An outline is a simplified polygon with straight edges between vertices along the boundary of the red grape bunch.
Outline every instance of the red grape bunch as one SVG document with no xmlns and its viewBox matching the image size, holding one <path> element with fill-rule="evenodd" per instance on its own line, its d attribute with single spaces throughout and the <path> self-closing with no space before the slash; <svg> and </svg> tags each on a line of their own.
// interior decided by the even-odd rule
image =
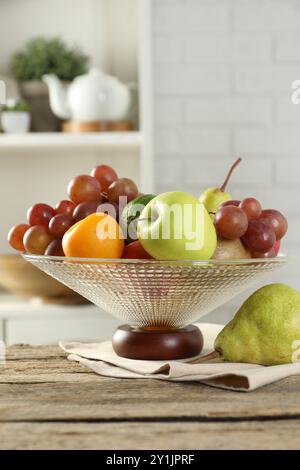
<svg viewBox="0 0 300 470">
<path fill-rule="evenodd" d="M 62 200 L 53 208 L 47 204 L 39 203 L 32 206 L 27 213 L 27 223 L 16 225 L 9 231 L 8 238 L 9 243 L 15 250 L 39 255 L 64 256 L 62 245 L 62 238 L 68 229 L 81 220 L 98 211 L 108 212 L 118 220 L 119 214 L 119 198 L 122 198 L 128 202 L 137 197 L 138 189 L 135 183 L 127 178 L 119 178 L 114 169 L 107 165 L 98 165 L 92 171 L 90 176 L 86 174 L 77 176 L 70 181 L 67 189 L 68 199 Z"/>
<path fill-rule="evenodd" d="M 230 240 L 235 240 L 240 238 L 244 245 L 250 251 L 252 258 L 261 258 L 276 257 L 280 248 L 280 241 L 286 233 L 288 228 L 288 224 L 286 219 L 281 212 L 274 209 L 263 210 L 259 201 L 252 196 L 241 201 L 235 200 L 224 202 L 217 211 L 214 221 L 218 237 Z"/>
</svg>

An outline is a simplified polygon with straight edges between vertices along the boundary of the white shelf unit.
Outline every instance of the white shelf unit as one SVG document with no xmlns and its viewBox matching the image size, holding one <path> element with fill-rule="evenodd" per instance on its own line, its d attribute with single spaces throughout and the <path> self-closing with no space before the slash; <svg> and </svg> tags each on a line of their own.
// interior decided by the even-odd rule
<svg viewBox="0 0 300 470">
<path fill-rule="evenodd" d="M 92 59 L 91 65 L 101 67 L 104 71 L 117 76 L 124 82 L 138 82 L 139 98 L 140 131 L 132 132 L 75 134 L 59 133 L 35 133 L 23 135 L 0 135 L 0 185 L 1 189 L 0 208 L 3 221 L 0 236 L 0 254 L 8 251 L 6 235 L 10 227 L 25 220 L 27 208 L 37 202 L 45 202 L 54 205 L 61 199 L 66 199 L 66 187 L 71 178 L 78 174 L 90 172 L 94 166 L 103 163 L 113 166 L 120 176 L 132 178 L 137 182 L 141 192 L 154 193 L 153 168 L 152 56 L 151 45 L 151 0 L 67 0 L 63 2 L 59 0 L 30 1 L 32 14 L 26 23 L 20 21 L 28 11 L 28 6 L 15 0 L 6 3 L 6 10 L 0 18 L 0 39 L 7 45 L 0 59 L 0 67 L 8 65 L 10 55 L 31 36 L 60 36 L 70 44 L 79 42 Z M 5 339 L 9 345 L 16 342 L 44 343 L 55 342 L 60 339 L 96 341 L 108 339 L 119 322 L 96 307 L 72 307 L 36 305 L 1 295 L 0 300 L 0 340 Z M 22 22 L 18 35 L 8 35 L 6 25 L 17 20 Z M 137 37 L 132 33 L 137 25 Z M 76 16 L 75 11 L 82 12 Z"/>
<path fill-rule="evenodd" d="M 65 199 L 68 182 L 76 175 L 90 172 L 97 164 L 108 164 L 115 168 L 120 177 L 133 178 L 142 193 L 154 193 L 153 168 L 152 115 L 151 47 L 150 0 L 88 0 L 83 4 L 78 0 L 68 0 L 69 5 L 74 5 L 72 20 L 66 31 L 64 18 L 69 18 L 70 9 L 57 0 L 45 0 L 50 17 L 46 18 L 43 8 L 38 0 L 32 0 L 32 10 L 35 16 L 21 29 L 19 37 L 11 36 L 6 51 L 0 62 L 2 68 L 8 64 L 10 55 L 32 36 L 41 34 L 49 36 L 59 35 L 68 43 L 79 43 L 91 58 L 91 66 L 101 67 L 106 72 L 117 75 L 123 82 L 138 82 L 139 96 L 139 130 L 131 132 L 105 132 L 73 134 L 69 133 L 34 133 L 14 135 L 0 134 L 0 184 L 2 197 L 0 201 L 0 213 L 5 214 L 0 239 L 0 254 L 9 251 L 6 238 L 6 234 L 11 226 L 24 221 L 28 207 L 37 202 L 45 202 L 54 206 L 60 199 Z M 26 5 L 19 6 L 19 2 L 13 0 L 6 5 L 6 18 L 22 17 L 26 9 Z M 51 12 L 56 10 L 60 12 L 60 20 L 59 25 Z M 86 22 L 83 28 L 79 17 L 86 14 Z M 0 28 L 0 37 L 6 38 L 4 30 Z M 99 20 L 107 27 L 99 28 Z M 128 18 L 128 25 L 121 18 Z M 93 46 L 102 44 L 101 49 Z M 7 204 L 9 199 L 9 211 Z"/>
<path fill-rule="evenodd" d="M 117 149 L 128 148 L 140 148 L 143 142 L 142 132 L 116 132 L 82 133 L 75 134 L 61 133 L 39 133 L 17 134 L 0 134 L 0 155 L 8 150 L 19 151 L 27 149 L 40 151 L 42 149 L 52 150 L 61 149 L 80 149 L 84 150 L 90 148 L 94 149 L 111 148 Z"/>
<path fill-rule="evenodd" d="M 97 342 L 111 339 L 112 334 L 120 322 L 116 319 L 94 305 L 90 304 L 82 306 L 72 306 L 44 304 L 37 301 L 29 301 L 20 299 L 8 294 L 0 293 L 0 341 L 4 341 L 7 346 L 17 343 L 44 344 L 45 343 L 56 343 L 61 340 L 78 341 L 76 340 Z"/>
</svg>

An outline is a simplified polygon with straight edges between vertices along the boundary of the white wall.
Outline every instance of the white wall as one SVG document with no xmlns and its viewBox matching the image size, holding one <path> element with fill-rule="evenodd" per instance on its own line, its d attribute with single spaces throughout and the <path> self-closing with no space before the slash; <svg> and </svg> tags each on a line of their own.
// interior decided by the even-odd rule
<svg viewBox="0 0 300 470">
<path fill-rule="evenodd" d="M 222 181 L 227 168 L 236 156 L 242 156 L 244 160 L 242 166 L 238 168 L 229 189 L 235 198 L 250 196 L 258 197 L 265 207 L 273 207 L 283 211 L 289 217 L 290 229 L 282 248 L 295 259 L 286 270 L 275 277 L 300 288 L 299 269 L 300 221 L 300 106 L 291 105 L 291 82 L 300 78 L 300 1 L 291 0 L 152 0 L 152 10 L 154 62 L 155 146 L 157 191 L 186 189 L 198 196 L 205 187 L 217 185 Z M 230 306 L 208 317 L 223 322 L 232 315 L 234 309 Z M 240 304 L 241 296 L 234 305 Z"/>
</svg>

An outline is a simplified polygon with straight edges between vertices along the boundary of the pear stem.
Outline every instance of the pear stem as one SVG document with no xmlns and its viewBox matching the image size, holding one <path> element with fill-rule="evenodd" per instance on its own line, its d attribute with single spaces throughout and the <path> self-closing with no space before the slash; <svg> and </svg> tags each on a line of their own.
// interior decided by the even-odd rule
<svg viewBox="0 0 300 470">
<path fill-rule="evenodd" d="M 216 359 L 221 357 L 221 353 L 219 351 L 215 350 L 210 353 L 206 355 L 191 361 L 186 362 L 189 364 L 196 364 L 201 363 L 215 359 Z"/>
<path fill-rule="evenodd" d="M 231 176 L 236 167 L 237 167 L 242 160 L 242 158 L 238 158 L 233 164 L 230 169 L 228 173 L 224 182 L 220 188 L 221 191 L 224 192 Z"/>
</svg>

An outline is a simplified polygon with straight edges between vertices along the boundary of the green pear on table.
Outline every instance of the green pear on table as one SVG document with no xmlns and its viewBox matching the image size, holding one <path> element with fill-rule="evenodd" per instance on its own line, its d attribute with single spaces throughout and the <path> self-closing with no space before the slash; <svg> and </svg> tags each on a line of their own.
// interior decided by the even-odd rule
<svg viewBox="0 0 300 470">
<path fill-rule="evenodd" d="M 300 360 L 300 292 L 295 289 L 284 284 L 272 284 L 259 289 L 246 300 L 234 317 L 219 334 L 215 341 L 215 349 L 223 360 L 233 362 L 240 362 L 267 365 L 276 365 L 294 362 L 297 355 L 297 347 L 299 352 L 297 360 Z"/>
<path fill-rule="evenodd" d="M 229 171 L 227 176 L 222 186 L 220 187 L 211 187 L 206 189 L 199 197 L 199 201 L 204 204 L 207 210 L 211 214 L 215 214 L 218 210 L 221 204 L 225 202 L 233 199 L 231 195 L 225 191 L 227 185 L 232 173 L 236 167 L 241 161 L 240 157 L 232 166 Z"/>
</svg>

